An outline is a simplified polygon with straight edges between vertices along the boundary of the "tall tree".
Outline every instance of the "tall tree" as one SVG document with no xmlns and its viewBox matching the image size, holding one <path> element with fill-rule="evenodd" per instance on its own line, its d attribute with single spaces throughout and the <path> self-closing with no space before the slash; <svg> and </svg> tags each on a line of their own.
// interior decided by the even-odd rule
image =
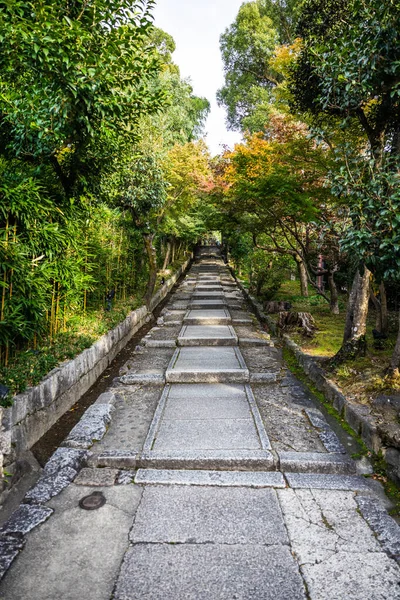
<svg viewBox="0 0 400 600">
<path fill-rule="evenodd" d="M 217 92 L 218 103 L 227 109 L 227 122 L 231 129 L 246 129 L 253 126 L 250 117 L 258 109 L 268 112 L 268 106 L 271 100 L 273 89 L 282 82 L 282 75 L 271 62 L 276 47 L 282 44 L 292 44 L 300 0 L 253 0 L 242 5 L 234 22 L 220 37 L 220 45 L 225 75 L 225 85 Z"/>
<path fill-rule="evenodd" d="M 132 137 L 141 114 L 157 110 L 162 105 L 163 93 L 149 85 L 159 67 L 157 55 L 148 42 L 148 35 L 152 26 L 150 12 L 154 4 L 153 0 L 135 3 L 130 0 L 99 0 L 56 3 L 51 0 L 41 0 L 33 3 L 26 0 L 15 0 L 3 4 L 0 14 L 0 141 L 7 154 L 37 165 L 50 164 L 66 195 L 72 197 L 79 179 L 82 188 L 105 160 L 101 153 L 106 138 L 115 133 Z M 108 155 L 111 148 L 107 143 Z"/>
<path fill-rule="evenodd" d="M 400 7 L 395 1 L 361 0 L 333 2 L 329 0 L 307 0 L 304 5 L 298 31 L 303 38 L 303 47 L 294 70 L 291 88 L 294 100 L 294 108 L 308 114 L 320 131 L 326 132 L 334 121 L 343 129 L 357 125 L 362 135 L 356 151 L 347 144 L 336 150 L 342 165 L 332 177 L 334 193 L 344 199 L 348 205 L 351 224 L 345 235 L 344 246 L 359 258 L 360 268 L 356 274 L 348 309 L 348 318 L 342 348 L 336 359 L 340 360 L 364 351 L 369 288 L 371 271 L 379 278 L 389 279 L 397 277 L 400 270 L 400 224 L 394 215 L 398 206 L 398 173 L 400 165 L 400 47 L 399 43 Z"/>
</svg>

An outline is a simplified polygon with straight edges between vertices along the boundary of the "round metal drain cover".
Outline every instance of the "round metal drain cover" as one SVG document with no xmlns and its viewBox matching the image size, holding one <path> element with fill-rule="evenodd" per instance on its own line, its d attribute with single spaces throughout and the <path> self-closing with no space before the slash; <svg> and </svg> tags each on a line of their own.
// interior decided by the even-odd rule
<svg viewBox="0 0 400 600">
<path fill-rule="evenodd" d="M 106 499 L 102 492 L 98 491 L 94 491 L 89 495 L 82 498 L 79 502 L 80 508 L 87 510 L 95 510 L 101 507 L 106 503 Z"/>
</svg>

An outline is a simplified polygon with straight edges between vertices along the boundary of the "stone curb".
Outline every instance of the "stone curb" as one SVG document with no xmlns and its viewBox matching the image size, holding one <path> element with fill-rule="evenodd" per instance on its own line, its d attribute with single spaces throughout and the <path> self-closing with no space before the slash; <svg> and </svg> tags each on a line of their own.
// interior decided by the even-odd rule
<svg viewBox="0 0 400 600">
<path fill-rule="evenodd" d="M 59 447 L 46 464 L 42 475 L 39 480 L 28 492 L 25 496 L 23 502 L 18 508 L 0 528 L 0 581 L 25 545 L 27 534 L 33 529 L 47 520 L 54 513 L 53 509 L 42 505 L 58 494 L 73 481 L 84 463 L 88 453 L 84 450 Z"/>
</svg>

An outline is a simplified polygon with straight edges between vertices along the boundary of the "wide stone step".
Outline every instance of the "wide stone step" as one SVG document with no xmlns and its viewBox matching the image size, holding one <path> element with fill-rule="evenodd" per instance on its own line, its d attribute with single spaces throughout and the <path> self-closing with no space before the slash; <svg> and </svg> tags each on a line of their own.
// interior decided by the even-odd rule
<svg viewBox="0 0 400 600">
<path fill-rule="evenodd" d="M 210 291 L 206 290 L 200 290 L 196 288 L 192 295 L 191 299 L 193 300 L 198 299 L 224 299 L 225 295 L 225 294 L 222 288 L 219 290 Z"/>
<path fill-rule="evenodd" d="M 181 452 L 166 452 L 155 451 L 144 453 L 137 459 L 137 464 L 138 468 L 151 469 L 176 470 L 187 469 L 235 471 L 276 471 L 276 465 L 272 452 L 266 451 L 234 450 L 230 451 L 226 450 L 212 450 L 186 451 L 182 450 Z"/>
<path fill-rule="evenodd" d="M 189 304 L 189 309 L 222 309 L 227 307 L 227 303 L 224 298 L 216 299 L 208 299 L 198 299 L 192 300 Z"/>
<path fill-rule="evenodd" d="M 136 484 L 155 485 L 179 485 L 202 486 L 221 487 L 280 488 L 286 488 L 286 483 L 282 474 L 283 473 L 267 471 L 228 471 L 206 470 L 179 470 L 157 469 L 138 469 L 134 480 Z"/>
<path fill-rule="evenodd" d="M 225 307 L 220 309 L 192 309 L 187 312 L 184 317 L 184 324 L 189 325 L 220 325 L 227 324 L 231 323 L 232 319 L 229 311 Z"/>
<path fill-rule="evenodd" d="M 185 325 L 180 332 L 178 338 L 177 345 L 181 347 L 188 346 L 238 346 L 238 339 L 232 326 L 220 325 L 208 325 L 204 326 L 190 325 L 189 326 Z"/>
<path fill-rule="evenodd" d="M 251 390 L 248 385 L 189 385 L 167 385 L 160 400 L 146 439 L 142 453 L 138 460 L 138 466 L 146 468 L 169 469 L 264 470 L 276 470 L 276 462 L 271 452 L 271 446 L 265 430 Z"/>
<path fill-rule="evenodd" d="M 211 291 L 213 292 L 218 291 L 222 293 L 223 292 L 223 288 L 221 284 L 219 283 L 199 283 L 194 287 L 194 292 L 206 292 Z"/>
<path fill-rule="evenodd" d="M 309 473 L 321 473 L 347 475 L 356 473 L 356 465 L 354 461 L 342 454 L 334 453 L 297 452 L 296 452 L 278 452 L 279 462 L 279 466 L 280 470 L 286 472 Z"/>
<path fill-rule="evenodd" d="M 166 372 L 166 381 L 170 383 L 215 383 L 219 382 L 244 383 L 249 381 L 249 372 L 246 366 L 243 358 L 238 348 L 220 347 L 186 347 L 177 349 L 172 358 Z"/>
</svg>

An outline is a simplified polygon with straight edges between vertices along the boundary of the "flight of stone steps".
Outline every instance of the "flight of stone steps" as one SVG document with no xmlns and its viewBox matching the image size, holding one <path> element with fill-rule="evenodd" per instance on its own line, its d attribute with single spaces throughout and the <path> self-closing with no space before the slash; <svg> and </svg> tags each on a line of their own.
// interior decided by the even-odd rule
<svg viewBox="0 0 400 600">
<path fill-rule="evenodd" d="M 193 483 L 219 479 L 221 485 L 231 483 L 283 487 L 292 482 L 296 487 L 316 475 L 326 475 L 333 484 L 352 489 L 365 489 L 366 483 L 362 478 L 356 477 L 357 465 L 347 454 L 346 449 L 301 385 L 285 370 L 280 351 L 250 312 L 243 296 L 217 248 L 204 247 L 186 276 L 171 296 L 156 325 L 143 339 L 141 344 L 121 371 L 121 375 L 115 383 L 119 401 L 108 433 L 103 440 L 93 446 L 89 462 L 90 466 L 129 469 L 136 483 L 158 483 L 178 481 Z"/>
</svg>

